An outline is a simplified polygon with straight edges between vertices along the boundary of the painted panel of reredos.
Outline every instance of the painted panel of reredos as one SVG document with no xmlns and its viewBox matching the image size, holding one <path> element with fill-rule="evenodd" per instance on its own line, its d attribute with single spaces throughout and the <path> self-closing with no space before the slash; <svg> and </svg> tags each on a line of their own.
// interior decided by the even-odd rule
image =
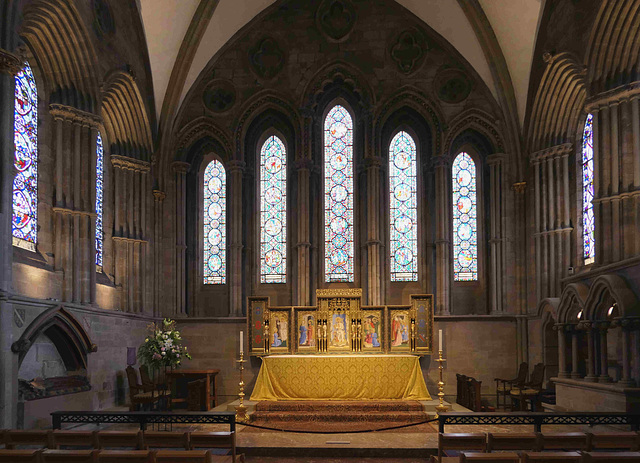
<svg viewBox="0 0 640 463">
<path fill-rule="evenodd" d="M 353 289 L 331 290 L 322 289 L 317 291 L 317 295 L 319 310 L 324 316 L 327 321 L 327 352 L 351 352 L 353 347 L 352 343 L 355 332 L 352 328 L 352 321 L 358 317 L 359 314 L 362 289 Z"/>
</svg>

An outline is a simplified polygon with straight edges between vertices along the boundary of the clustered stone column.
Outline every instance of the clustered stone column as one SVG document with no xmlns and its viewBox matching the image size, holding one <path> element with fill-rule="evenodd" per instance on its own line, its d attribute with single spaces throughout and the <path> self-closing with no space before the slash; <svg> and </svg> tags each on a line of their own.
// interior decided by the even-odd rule
<svg viewBox="0 0 640 463">
<path fill-rule="evenodd" d="M 163 208 L 164 200 L 167 194 L 160 190 L 153 190 L 154 202 L 154 263 L 153 308 L 153 316 L 160 316 L 161 296 L 164 284 L 160 283 L 164 280 L 162 260 L 162 230 Z"/>
<path fill-rule="evenodd" d="M 627 87 L 610 94 L 603 94 L 592 99 L 587 106 L 593 116 L 594 186 L 594 205 L 596 241 L 595 259 L 597 264 L 606 264 L 620 261 L 640 254 L 640 180 L 640 89 Z"/>
<path fill-rule="evenodd" d="M 558 366 L 559 370 L 558 377 L 565 378 L 569 377 L 567 365 L 566 352 L 566 336 L 567 324 L 554 324 L 553 329 L 557 331 L 558 337 Z"/>
<path fill-rule="evenodd" d="M 517 353 L 518 364 L 524 362 L 528 362 L 528 326 L 526 314 L 527 310 L 526 301 L 526 281 L 527 273 L 524 267 L 525 257 L 525 251 L 523 246 L 516 246 L 516 262 L 521 263 L 516 265 L 516 284 L 518 299 L 516 325 Z M 518 182 L 511 185 L 514 192 L 514 211 L 516 219 L 514 222 L 514 235 L 516 241 L 525 242 L 526 230 L 525 224 L 527 215 L 526 200 L 526 182 Z"/>
<path fill-rule="evenodd" d="M 448 160 L 441 156 L 434 158 L 436 194 L 436 210 L 439 211 L 436 218 L 436 284 L 437 288 L 436 303 L 436 311 L 438 315 L 450 315 L 451 255 L 452 257 L 451 240 L 451 217 L 452 213 L 450 205 L 450 168 Z"/>
<path fill-rule="evenodd" d="M 147 213 L 150 189 L 149 182 L 150 163 L 144 161 L 116 155 L 111 155 L 111 163 L 113 167 L 115 189 L 114 194 L 115 202 L 114 232 L 113 239 L 114 245 L 115 283 L 120 289 L 122 311 L 140 313 L 146 305 L 146 290 L 148 283 L 148 272 L 146 272 L 147 254 Z"/>
<path fill-rule="evenodd" d="M 190 167 L 190 163 L 177 161 L 172 164 L 172 170 L 176 175 L 175 179 L 176 193 L 176 241 L 175 250 L 176 274 L 178 277 L 176 280 L 176 301 L 175 310 L 176 314 L 184 314 L 186 310 L 186 280 L 181 276 L 186 275 L 186 265 L 185 259 L 186 251 L 186 175 Z M 233 196 L 229 195 L 228 199 Z"/>
<path fill-rule="evenodd" d="M 573 229 L 570 225 L 569 188 L 569 165 L 568 160 L 569 154 L 573 152 L 573 144 L 562 144 L 534 153 L 530 156 L 534 171 L 535 199 L 535 232 L 536 274 L 537 301 L 547 297 L 559 296 L 561 289 L 561 280 L 566 276 L 571 260 L 570 236 Z"/>
<path fill-rule="evenodd" d="M 380 225 L 381 221 L 380 216 L 381 206 L 380 202 L 382 189 L 381 180 L 381 169 L 382 163 L 380 159 L 376 157 L 370 157 L 365 160 L 367 191 L 366 205 L 367 215 L 367 239 L 366 243 L 367 255 L 367 285 L 368 305 L 377 305 L 381 304 L 382 294 L 383 271 L 381 255 L 381 250 L 382 244 L 380 234 Z"/>
<path fill-rule="evenodd" d="M 311 305 L 310 297 L 311 293 L 310 254 L 310 225 L 309 218 L 310 212 L 309 208 L 310 200 L 310 183 L 311 161 L 305 157 L 295 163 L 295 167 L 297 174 L 297 241 L 296 246 L 297 254 L 296 271 L 297 279 L 296 284 L 297 304 L 303 306 Z"/>
<path fill-rule="evenodd" d="M 54 256 L 54 269 L 62 275 L 62 300 L 80 303 L 95 303 L 95 214 L 96 148 L 98 128 L 102 122 L 97 116 L 62 104 L 51 104 L 49 110 L 54 120 L 53 141 L 53 157 L 55 161 L 55 174 L 54 178 L 55 192 L 53 213 L 55 239 Z"/>
<path fill-rule="evenodd" d="M 231 231 L 229 239 L 229 270 L 228 274 L 229 278 L 230 298 L 230 316 L 242 316 L 242 252 L 243 248 L 242 233 L 242 202 L 243 194 L 242 189 L 245 164 L 241 161 L 230 161 L 228 164 L 228 174 L 229 182 L 227 200 L 227 211 L 231 221 L 227 229 Z"/>
<path fill-rule="evenodd" d="M 490 171 L 489 182 L 490 190 L 489 194 L 490 202 L 490 229 L 491 234 L 489 239 L 490 249 L 491 270 L 490 277 L 490 307 L 492 313 L 500 313 L 504 312 L 504 278 L 506 267 L 506 247 L 504 224 L 503 222 L 505 215 L 504 207 L 506 202 L 503 197 L 503 192 L 506 191 L 504 177 L 505 177 L 504 168 L 505 155 L 497 153 L 489 156 L 487 159 Z"/>
</svg>

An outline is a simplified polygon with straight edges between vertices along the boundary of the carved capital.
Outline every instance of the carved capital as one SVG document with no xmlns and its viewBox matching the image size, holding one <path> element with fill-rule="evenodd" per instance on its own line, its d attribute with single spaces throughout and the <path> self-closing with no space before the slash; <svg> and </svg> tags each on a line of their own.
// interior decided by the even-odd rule
<svg viewBox="0 0 640 463">
<path fill-rule="evenodd" d="M 382 166 L 382 161 L 380 158 L 376 157 L 369 157 L 365 158 L 364 163 L 366 169 L 380 169 Z"/>
<path fill-rule="evenodd" d="M 438 156 L 433 158 L 432 159 L 432 164 L 434 168 L 446 168 L 450 166 L 450 164 L 449 159 L 443 156 Z"/>
<path fill-rule="evenodd" d="M 306 170 L 309 171 L 313 168 L 313 163 L 311 159 L 305 158 L 297 160 L 294 163 L 294 169 L 298 171 Z"/>
<path fill-rule="evenodd" d="M 123 156 L 115 155 L 110 155 L 112 166 L 125 170 L 131 170 L 135 172 L 139 172 L 146 173 L 150 172 L 151 167 L 149 162 L 139 160 Z"/>
<path fill-rule="evenodd" d="M 73 107 L 56 103 L 50 103 L 49 108 L 50 114 L 53 116 L 54 120 L 66 121 L 85 126 L 98 129 L 102 124 L 102 119 L 98 116 L 78 109 Z"/>
<path fill-rule="evenodd" d="M 162 202 L 166 197 L 166 193 L 160 190 L 153 190 L 153 195 L 156 202 Z"/>
<path fill-rule="evenodd" d="M 189 170 L 191 166 L 190 164 L 185 162 L 180 161 L 176 161 L 171 164 L 171 165 L 173 172 L 180 174 L 186 174 Z"/>
<path fill-rule="evenodd" d="M 245 163 L 242 161 L 236 160 L 232 160 L 227 163 L 227 168 L 229 173 L 233 174 L 234 173 L 243 173 L 245 168 Z"/>
<path fill-rule="evenodd" d="M 524 194 L 526 190 L 526 187 L 527 183 L 525 182 L 518 182 L 513 184 L 512 183 L 512 188 L 516 194 Z"/>
<path fill-rule="evenodd" d="M 20 58 L 12 53 L 0 48 L 0 73 L 6 73 L 14 76 L 19 73 L 22 67 Z"/>
<path fill-rule="evenodd" d="M 502 153 L 495 153 L 488 156 L 487 157 L 487 164 L 491 166 L 492 165 L 500 165 L 506 158 L 506 154 Z"/>
<path fill-rule="evenodd" d="M 542 161 L 546 159 L 553 159 L 559 157 L 566 156 L 573 152 L 573 144 L 569 143 L 566 143 L 546 148 L 530 154 L 530 162 L 533 163 Z"/>
</svg>

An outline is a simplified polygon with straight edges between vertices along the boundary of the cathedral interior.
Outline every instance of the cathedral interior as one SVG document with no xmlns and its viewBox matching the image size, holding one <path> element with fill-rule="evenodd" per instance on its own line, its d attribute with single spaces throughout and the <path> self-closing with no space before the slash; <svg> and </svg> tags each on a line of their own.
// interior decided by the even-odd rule
<svg viewBox="0 0 640 463">
<path fill-rule="evenodd" d="M 187 368 L 218 368 L 217 395 L 221 403 L 238 398 L 238 338 L 262 345 L 246 319 L 256 299 L 293 312 L 317 305 L 322 291 L 358 291 L 363 307 L 380 307 L 370 324 L 388 320 L 385 335 L 366 330 L 362 342 L 387 354 L 407 340 L 401 315 L 386 315 L 422 295 L 430 295 L 432 322 L 418 363 L 432 398 L 439 392 L 435 344 L 443 343 L 445 401 L 456 403 L 456 373 L 482 381 L 479 400 L 485 408 L 497 407 L 494 378 L 513 378 L 520 364 L 544 364 L 543 387 L 553 399 L 554 410 L 640 413 L 640 0 L 2 0 L 0 8 L 0 428 L 47 428 L 54 410 L 107 410 L 128 403 L 125 369 L 147 337 L 149 323 L 174 319 L 193 360 L 185 361 Z M 305 323 L 267 334 L 272 351 L 302 352 L 319 332 L 305 311 Z M 34 397 L 29 383 L 67 377 L 69 390 Z M 261 368 L 261 357 L 250 355 L 243 372 L 249 395 Z"/>
</svg>

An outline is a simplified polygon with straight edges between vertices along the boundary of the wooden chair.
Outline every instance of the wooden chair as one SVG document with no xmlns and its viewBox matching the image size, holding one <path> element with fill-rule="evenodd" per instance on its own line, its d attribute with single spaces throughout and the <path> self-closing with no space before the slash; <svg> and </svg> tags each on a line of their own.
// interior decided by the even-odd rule
<svg viewBox="0 0 640 463">
<path fill-rule="evenodd" d="M 571 433 L 553 433 L 551 434 L 545 433 L 541 435 L 541 450 L 561 450 L 570 451 L 587 450 L 587 434 L 580 432 L 573 432 Z"/>
<path fill-rule="evenodd" d="M 206 391 L 207 379 L 205 378 L 200 379 L 188 382 L 187 387 L 187 411 L 207 411 L 208 397 L 207 399 Z"/>
<path fill-rule="evenodd" d="M 13 449 L 0 449 L 0 463 L 40 463 L 40 453 L 44 450 L 40 449 L 21 449 L 17 450 Z"/>
<path fill-rule="evenodd" d="M 51 447 L 51 431 L 47 430 L 6 430 L 4 433 L 4 440 L 6 449 L 16 449 L 17 446 L 42 447 Z"/>
<path fill-rule="evenodd" d="M 98 453 L 98 463 L 154 463 L 154 456 L 153 452 L 142 450 L 125 451 L 119 450 L 103 450 Z"/>
<path fill-rule="evenodd" d="M 539 451 L 541 448 L 541 438 L 539 433 L 488 433 L 487 438 L 487 452 L 512 450 L 531 451 Z"/>
<path fill-rule="evenodd" d="M 617 462 L 634 463 L 640 463 L 640 452 L 583 452 L 584 463 L 613 463 Z"/>
<path fill-rule="evenodd" d="M 213 461 L 211 453 L 209 451 L 201 450 L 189 450 L 185 451 L 157 451 L 155 455 L 155 462 L 158 463 L 209 463 Z"/>
<path fill-rule="evenodd" d="M 116 448 L 120 449 L 125 448 L 135 450 L 141 450 L 143 447 L 143 442 L 142 431 L 97 431 L 97 449 Z"/>
<path fill-rule="evenodd" d="M 130 406 L 130 411 L 135 411 L 138 405 L 150 405 L 159 400 L 159 396 L 152 391 L 146 392 L 141 384 L 139 384 L 136 372 L 131 366 L 126 366 L 126 373 L 129 386 Z"/>
<path fill-rule="evenodd" d="M 528 370 L 528 362 L 522 362 L 519 367 L 516 378 L 510 379 L 495 378 L 496 384 L 496 407 L 500 407 L 500 396 L 503 396 L 503 406 L 506 410 L 506 398 L 510 393 L 513 388 L 521 388 L 524 383 L 526 382 Z"/>
<path fill-rule="evenodd" d="M 236 439 L 235 432 L 191 432 L 189 436 L 189 449 L 191 450 L 201 448 L 228 448 L 231 452 L 231 461 L 235 463 L 236 461 Z"/>
<path fill-rule="evenodd" d="M 481 386 L 482 382 L 478 381 L 474 378 L 468 378 L 467 389 L 468 387 L 468 408 L 475 412 L 479 412 L 482 411 L 481 390 Z"/>
<path fill-rule="evenodd" d="M 519 455 L 516 453 L 507 452 L 503 453 L 488 453 L 466 452 L 461 452 L 460 457 L 460 462 L 471 462 L 494 463 L 519 463 L 520 461 Z"/>
<path fill-rule="evenodd" d="M 154 382 L 150 377 L 147 365 L 141 365 L 139 368 L 140 377 L 142 385 L 144 392 L 149 392 L 154 391 L 163 395 L 167 397 L 171 397 L 171 391 L 168 385 L 165 383 Z"/>
<path fill-rule="evenodd" d="M 143 442 L 142 445 L 142 449 L 147 450 L 157 448 L 168 448 L 189 450 L 189 432 L 160 432 L 144 431 L 142 437 Z"/>
<path fill-rule="evenodd" d="M 577 452 L 526 452 L 522 454 L 522 463 L 567 463 L 582 462 L 582 455 Z"/>
<path fill-rule="evenodd" d="M 442 458 L 447 450 L 474 450 L 480 452 L 486 452 L 486 434 L 482 433 L 439 433 L 438 440 L 438 457 Z"/>
<path fill-rule="evenodd" d="M 466 408 L 468 408 L 469 403 L 468 398 L 468 388 L 467 383 L 469 378 L 465 375 L 456 374 L 457 382 L 457 391 L 456 402 Z"/>
<path fill-rule="evenodd" d="M 511 410 L 515 412 L 515 401 L 517 401 L 519 405 L 519 410 L 525 411 L 526 399 L 535 400 L 541 392 L 544 379 L 545 366 L 542 362 L 535 365 L 530 377 L 530 380 L 518 388 L 514 388 L 510 391 L 511 403 Z"/>
<path fill-rule="evenodd" d="M 97 441 L 97 431 L 77 431 L 55 430 L 51 434 L 51 449 L 80 449 L 87 448 L 89 449 L 98 448 Z"/>
<path fill-rule="evenodd" d="M 619 432 L 615 433 L 587 433 L 587 450 L 590 452 L 594 450 L 610 450 L 614 449 L 621 450 L 636 451 L 640 450 L 640 435 L 634 432 Z"/>
<path fill-rule="evenodd" d="M 49 449 L 43 451 L 41 454 L 41 463 L 96 463 L 97 461 L 98 450 L 53 450 Z"/>
</svg>

